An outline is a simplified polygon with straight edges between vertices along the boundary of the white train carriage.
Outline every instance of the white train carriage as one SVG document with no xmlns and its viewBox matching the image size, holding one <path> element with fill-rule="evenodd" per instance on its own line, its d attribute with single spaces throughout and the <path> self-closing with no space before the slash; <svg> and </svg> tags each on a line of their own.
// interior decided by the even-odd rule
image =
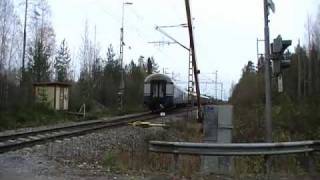
<svg viewBox="0 0 320 180">
<path fill-rule="evenodd" d="M 145 78 L 144 87 L 144 104 L 150 108 L 148 109 L 154 110 L 163 109 L 172 107 L 176 106 L 180 106 L 188 104 L 188 92 L 183 90 L 179 87 L 175 85 L 171 78 L 166 75 L 162 74 L 151 74 Z M 201 96 L 200 99 L 201 104 L 205 104 L 209 102 L 209 98 L 205 96 Z M 192 94 L 192 95 L 196 100 L 196 94 Z"/>
<path fill-rule="evenodd" d="M 153 110 L 171 107 L 174 106 L 174 84 L 170 77 L 167 76 L 162 74 L 151 74 L 145 78 L 144 87 L 144 104 L 148 106 L 150 108 L 149 109 Z"/>
</svg>

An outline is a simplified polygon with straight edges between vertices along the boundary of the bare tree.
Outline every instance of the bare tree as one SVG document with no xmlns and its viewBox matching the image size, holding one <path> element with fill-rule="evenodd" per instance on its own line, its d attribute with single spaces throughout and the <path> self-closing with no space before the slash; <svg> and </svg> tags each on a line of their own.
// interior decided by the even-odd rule
<svg viewBox="0 0 320 180">
<path fill-rule="evenodd" d="M 299 102 L 301 99 L 302 89 L 301 90 L 302 85 L 301 87 L 302 78 L 301 76 L 302 72 L 301 63 L 302 65 L 301 60 L 302 60 L 301 55 L 301 53 L 300 40 L 298 46 L 296 50 L 297 54 L 297 58 L 298 64 L 297 62 L 298 70 L 298 75 L 297 90 L 298 98 Z"/>
<path fill-rule="evenodd" d="M 15 75 L 11 71 L 14 65 L 16 65 L 18 54 L 19 56 L 19 37 L 21 37 L 19 33 L 20 32 L 18 18 L 15 12 L 13 2 L 10 0 L 0 0 L 0 109 L 7 105 L 8 99 L 9 83 L 14 83 L 15 79 L 14 80 Z"/>
<path fill-rule="evenodd" d="M 14 6 L 11 0 L 0 0 L 0 72 L 4 73 L 4 68 L 10 69 L 13 62 L 17 56 L 19 47 L 18 44 L 19 38 L 21 37 L 19 33 L 21 32 L 19 28 L 20 28 L 18 18 L 14 11 Z"/>
<path fill-rule="evenodd" d="M 308 95 L 311 95 L 312 93 L 312 82 L 313 84 L 312 79 L 312 59 L 310 58 L 308 58 L 307 66 L 308 64 L 307 70 L 308 68 L 307 73 L 307 77 L 308 91 Z M 307 25 L 308 41 L 308 45 L 309 57 L 310 57 L 312 46 L 313 42 L 312 44 L 312 35 L 311 30 L 312 32 L 311 25 L 312 21 L 310 15 L 308 18 Z"/>
<path fill-rule="evenodd" d="M 33 8 L 33 12 L 35 13 L 35 17 L 31 20 L 32 26 L 31 32 L 33 35 L 30 41 L 29 50 L 28 56 L 29 55 L 28 69 L 32 76 L 33 80 L 38 82 L 41 81 L 50 81 L 52 73 L 51 72 L 51 65 L 53 61 L 53 56 L 55 48 L 55 35 L 54 30 L 51 23 L 50 17 L 51 11 L 50 13 L 50 8 L 46 0 L 40 0 Z"/>
<path fill-rule="evenodd" d="M 85 24 L 85 28 L 84 33 L 82 37 L 82 44 L 80 48 L 79 59 L 80 59 L 81 67 L 81 72 L 82 78 L 83 78 L 87 79 L 91 77 L 92 71 L 92 67 L 94 60 L 95 52 L 92 41 L 91 40 L 89 36 L 89 28 L 88 21 L 86 21 Z"/>
<path fill-rule="evenodd" d="M 313 22 L 312 33 L 313 34 L 312 39 L 313 44 L 314 62 L 314 67 L 315 85 L 315 89 L 316 93 L 320 93 L 320 58 L 319 60 L 320 54 L 320 11 L 319 12 L 316 19 L 315 18 L 315 22 Z M 320 8 L 318 9 L 320 10 Z"/>
</svg>

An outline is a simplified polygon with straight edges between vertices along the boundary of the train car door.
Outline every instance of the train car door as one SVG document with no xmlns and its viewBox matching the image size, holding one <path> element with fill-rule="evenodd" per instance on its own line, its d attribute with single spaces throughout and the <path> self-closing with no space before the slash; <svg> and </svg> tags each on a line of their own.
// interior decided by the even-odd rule
<svg viewBox="0 0 320 180">
<path fill-rule="evenodd" d="M 151 93 L 152 97 L 156 98 L 157 96 L 158 98 L 158 84 L 156 82 L 152 82 L 151 85 L 151 89 L 152 89 Z"/>
<path fill-rule="evenodd" d="M 151 90 L 152 88 L 151 94 L 152 92 L 152 97 L 157 98 L 162 98 L 166 96 L 166 82 L 164 81 L 153 81 L 151 84 Z"/>
</svg>

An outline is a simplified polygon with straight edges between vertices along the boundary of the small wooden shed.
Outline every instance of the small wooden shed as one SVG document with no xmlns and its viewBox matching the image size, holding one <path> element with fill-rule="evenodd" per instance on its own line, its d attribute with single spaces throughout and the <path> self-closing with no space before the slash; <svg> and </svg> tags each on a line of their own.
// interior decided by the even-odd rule
<svg viewBox="0 0 320 180">
<path fill-rule="evenodd" d="M 56 110 L 60 110 L 67 111 L 69 107 L 69 99 L 70 93 L 69 93 L 71 85 L 72 84 L 67 83 L 57 82 L 42 82 L 40 83 L 35 83 L 33 84 L 34 94 L 37 102 L 39 102 L 48 103 L 50 107 Z"/>
</svg>

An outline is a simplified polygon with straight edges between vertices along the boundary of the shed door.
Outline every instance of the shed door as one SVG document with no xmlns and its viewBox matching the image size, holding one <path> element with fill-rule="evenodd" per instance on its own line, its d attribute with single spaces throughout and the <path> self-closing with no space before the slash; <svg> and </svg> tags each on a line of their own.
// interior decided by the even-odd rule
<svg viewBox="0 0 320 180">
<path fill-rule="evenodd" d="M 64 106 L 63 110 L 68 110 L 68 103 L 69 93 L 68 88 L 64 88 Z"/>
<path fill-rule="evenodd" d="M 59 102 L 59 106 L 58 110 L 63 110 L 64 106 L 64 88 L 60 88 Z"/>
</svg>

